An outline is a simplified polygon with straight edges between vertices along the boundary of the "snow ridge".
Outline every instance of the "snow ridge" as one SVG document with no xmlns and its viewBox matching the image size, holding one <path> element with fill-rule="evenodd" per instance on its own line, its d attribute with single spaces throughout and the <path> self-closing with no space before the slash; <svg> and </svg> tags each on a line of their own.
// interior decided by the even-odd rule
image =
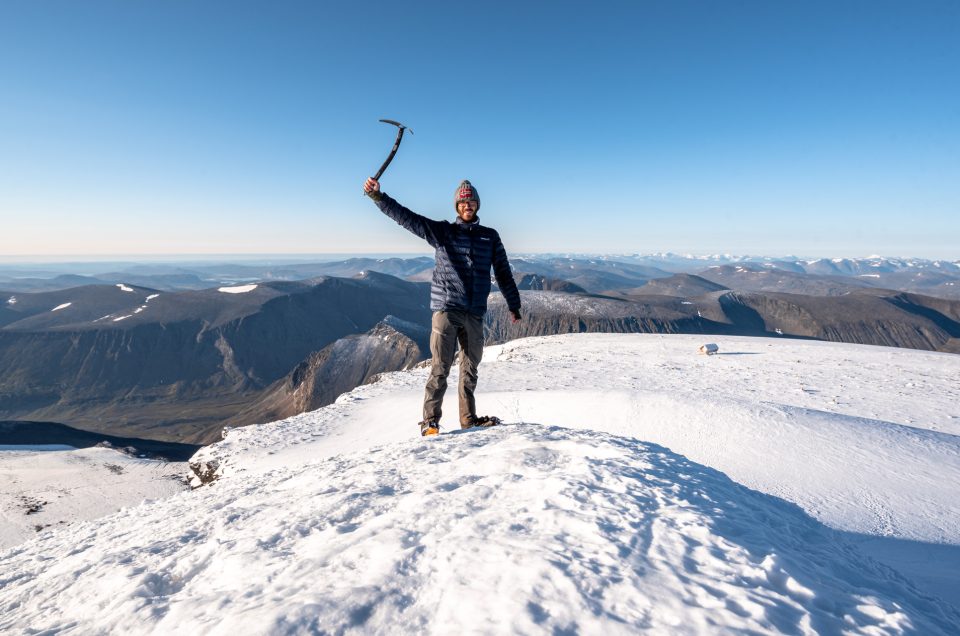
<svg viewBox="0 0 960 636">
<path fill-rule="evenodd" d="M 427 369 L 393 373 L 341 396 L 333 405 L 278 422 L 232 430 L 192 458 L 221 475 L 212 485 L 98 520 L 47 531 L 0 555 L 0 630 L 155 633 L 189 630 L 217 634 L 254 633 L 758 633 L 955 634 L 960 621 L 960 503 L 960 413 L 956 409 L 960 358 L 946 354 L 806 341 L 723 337 L 719 356 L 697 356 L 701 336 L 573 334 L 517 340 L 485 350 L 480 408 L 517 424 L 421 440 L 414 425 Z M 443 410 L 456 414 L 456 392 L 449 391 Z"/>
<path fill-rule="evenodd" d="M 726 476 L 654 444 L 603 433 L 527 424 L 406 442 L 228 480 L 164 504 L 147 505 L 42 541 L 42 552 L 27 546 L 6 554 L 2 589 L 17 581 L 16 594 L 2 593 L 0 630 L 27 625 L 36 630 L 119 631 L 141 633 L 193 630 L 209 634 L 339 632 L 353 629 L 376 633 L 700 633 L 722 631 L 853 633 L 948 633 L 960 616 L 920 594 L 898 574 L 861 555 L 840 536 L 788 502 L 741 487 Z"/>
</svg>

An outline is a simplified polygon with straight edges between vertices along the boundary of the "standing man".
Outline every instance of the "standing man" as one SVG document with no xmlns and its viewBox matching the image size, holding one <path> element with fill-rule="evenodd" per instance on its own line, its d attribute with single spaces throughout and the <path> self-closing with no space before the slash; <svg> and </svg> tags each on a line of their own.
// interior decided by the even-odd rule
<svg viewBox="0 0 960 636">
<path fill-rule="evenodd" d="M 491 287 L 490 272 L 492 268 L 514 322 L 520 320 L 521 301 L 501 239 L 494 229 L 480 225 L 477 214 L 480 204 L 477 190 L 465 179 L 455 191 L 454 202 L 457 217 L 454 222 L 432 220 L 411 211 L 381 191 L 378 181 L 368 178 L 364 186 L 365 192 L 387 216 L 434 247 L 436 261 L 431 286 L 432 331 L 430 341 L 432 360 L 431 372 L 425 391 L 421 436 L 436 435 L 439 431 L 442 401 L 458 341 L 461 349 L 459 388 L 459 410 L 461 429 L 495 425 L 499 420 L 493 417 L 477 417 L 474 393 L 477 381 L 477 369 L 483 353 L 483 320 Z"/>
</svg>

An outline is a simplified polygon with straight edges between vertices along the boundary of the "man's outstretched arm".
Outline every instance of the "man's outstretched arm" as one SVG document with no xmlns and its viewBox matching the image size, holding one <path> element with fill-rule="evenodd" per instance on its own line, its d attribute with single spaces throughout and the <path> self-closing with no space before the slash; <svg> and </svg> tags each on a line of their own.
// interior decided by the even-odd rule
<svg viewBox="0 0 960 636">
<path fill-rule="evenodd" d="M 425 240 L 433 247 L 437 247 L 439 240 L 438 236 L 442 227 L 441 223 L 427 218 L 415 213 L 402 205 L 381 191 L 379 182 L 369 177 L 364 184 L 364 191 L 375 203 L 382 212 L 407 230 Z"/>
</svg>

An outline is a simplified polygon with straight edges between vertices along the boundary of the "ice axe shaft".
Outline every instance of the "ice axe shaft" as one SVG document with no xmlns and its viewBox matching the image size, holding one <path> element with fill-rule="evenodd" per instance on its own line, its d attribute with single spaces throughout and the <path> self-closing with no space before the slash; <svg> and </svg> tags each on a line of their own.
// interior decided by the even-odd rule
<svg viewBox="0 0 960 636">
<path fill-rule="evenodd" d="M 378 181 L 382 175 L 390 164 L 397 152 L 405 131 L 407 127 L 400 123 L 392 120 L 384 119 L 379 120 L 379 121 L 397 126 L 399 130 L 393 147 L 389 155 L 373 178 Z M 411 129 L 411 134 L 414 134 Z"/>
</svg>

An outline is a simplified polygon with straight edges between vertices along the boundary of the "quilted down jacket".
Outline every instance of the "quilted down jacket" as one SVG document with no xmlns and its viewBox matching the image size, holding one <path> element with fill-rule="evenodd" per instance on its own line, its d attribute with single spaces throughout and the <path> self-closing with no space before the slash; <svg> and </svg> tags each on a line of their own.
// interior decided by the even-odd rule
<svg viewBox="0 0 960 636">
<path fill-rule="evenodd" d="M 509 309 L 518 311 L 521 307 L 520 295 L 513 277 L 507 256 L 499 235 L 494 229 L 481 225 L 476 221 L 466 224 L 458 217 L 455 222 L 432 220 L 413 212 L 385 194 L 379 193 L 379 197 L 374 200 L 382 212 L 407 230 L 422 238 L 435 248 L 436 263 L 431 284 L 431 311 L 458 309 L 482 316 L 487 310 L 487 299 L 491 289 L 491 267 Z"/>
</svg>

